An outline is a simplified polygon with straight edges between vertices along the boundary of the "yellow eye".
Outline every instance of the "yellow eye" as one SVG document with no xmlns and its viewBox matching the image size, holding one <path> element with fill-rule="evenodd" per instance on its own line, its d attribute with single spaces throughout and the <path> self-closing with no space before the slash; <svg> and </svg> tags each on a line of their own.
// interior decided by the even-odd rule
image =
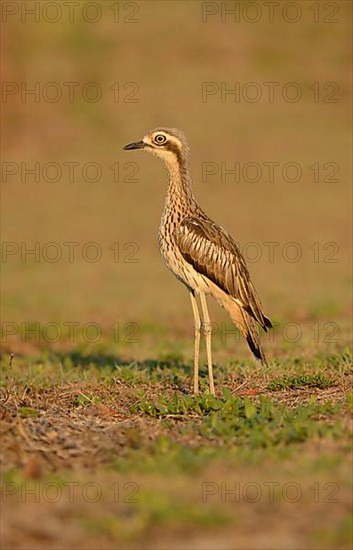
<svg viewBox="0 0 353 550">
<path fill-rule="evenodd" d="M 161 145 L 165 143 L 166 141 L 166 136 L 163 134 L 157 134 L 154 139 L 155 143 L 159 145 Z"/>
</svg>

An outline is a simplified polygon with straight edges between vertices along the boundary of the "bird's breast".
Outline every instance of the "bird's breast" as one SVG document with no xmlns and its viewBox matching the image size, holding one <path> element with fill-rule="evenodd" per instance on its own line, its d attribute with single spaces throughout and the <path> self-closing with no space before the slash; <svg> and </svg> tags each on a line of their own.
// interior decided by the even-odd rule
<svg viewBox="0 0 353 550">
<path fill-rule="evenodd" d="M 178 225 L 180 221 L 176 216 L 168 213 L 168 211 L 163 213 L 160 224 L 159 229 L 159 245 L 161 254 L 164 260 L 168 267 L 174 271 L 173 267 L 174 267 L 176 263 L 180 261 L 181 254 L 176 243 L 175 234 Z"/>
<path fill-rule="evenodd" d="M 183 218 L 167 211 L 163 214 L 159 229 L 159 243 L 160 251 L 166 265 L 180 281 L 184 283 L 189 289 L 198 290 L 203 289 L 206 293 L 208 290 L 207 283 L 202 275 L 196 272 L 194 268 L 188 263 L 182 255 L 176 241 L 176 233 Z"/>
</svg>

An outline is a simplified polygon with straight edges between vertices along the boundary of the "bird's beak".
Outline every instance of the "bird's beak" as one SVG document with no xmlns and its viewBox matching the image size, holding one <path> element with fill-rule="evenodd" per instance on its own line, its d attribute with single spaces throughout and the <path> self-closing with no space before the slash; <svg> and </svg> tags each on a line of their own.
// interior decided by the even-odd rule
<svg viewBox="0 0 353 550">
<path fill-rule="evenodd" d="M 123 147 L 123 150 L 130 150 L 141 149 L 145 147 L 145 143 L 142 141 L 137 141 L 139 142 L 134 142 L 127 145 Z"/>
</svg>

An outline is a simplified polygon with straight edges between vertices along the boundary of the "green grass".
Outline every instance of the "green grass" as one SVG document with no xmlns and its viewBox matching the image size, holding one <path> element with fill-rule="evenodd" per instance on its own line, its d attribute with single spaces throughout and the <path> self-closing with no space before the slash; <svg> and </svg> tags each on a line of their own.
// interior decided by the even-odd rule
<svg viewBox="0 0 353 550">
<path fill-rule="evenodd" d="M 287 359 L 282 366 L 276 361 L 267 369 L 238 362 L 216 367 L 217 397 L 208 394 L 206 369 L 201 368 L 203 392 L 198 396 L 191 395 L 191 365 L 176 356 L 164 359 L 126 362 L 108 353 L 98 357 L 82 350 L 67 353 L 45 353 L 35 359 L 15 357 L 11 365 L 6 355 L 1 362 L 2 418 L 8 428 L 2 438 L 2 447 L 7 459 L 2 478 L 3 488 L 10 512 L 20 523 L 32 497 L 22 499 L 22 492 L 38 494 L 44 516 L 49 518 L 54 508 L 59 505 L 70 517 L 65 536 L 68 541 L 77 528 L 82 539 L 105 545 L 140 545 L 157 524 L 161 533 L 177 540 L 181 532 L 216 537 L 221 533 L 239 532 L 241 522 L 247 522 L 265 506 L 268 513 L 284 519 L 288 502 L 283 495 L 284 488 L 293 483 L 300 488 L 301 496 L 296 505 L 305 511 L 298 523 L 307 531 L 306 542 L 309 546 L 320 540 L 323 544 L 345 548 L 350 536 L 344 518 L 351 491 L 350 475 L 351 429 L 348 420 L 352 410 L 351 376 L 348 352 L 344 349 L 324 362 L 320 354 L 311 360 Z M 329 529 L 320 529 L 318 511 L 320 507 L 320 521 L 330 513 L 324 498 L 329 498 L 331 485 L 341 497 L 333 504 L 337 518 Z M 87 498 L 87 487 L 99 492 L 99 508 L 94 508 Z M 261 499 L 251 504 L 245 492 L 248 485 L 261 493 Z M 51 504 L 43 497 L 50 488 L 61 494 L 58 503 Z M 225 490 L 233 491 L 240 487 L 240 497 L 223 496 Z M 274 501 L 269 501 L 268 486 L 274 482 Z M 69 490 L 76 490 L 73 506 Z"/>
<path fill-rule="evenodd" d="M 332 385 L 332 381 L 327 377 L 323 375 L 320 374 L 316 375 L 311 375 L 289 376 L 285 376 L 281 378 L 274 379 L 268 386 L 269 391 L 273 391 L 287 389 L 295 389 L 308 387 L 315 388 L 319 388 L 323 389 L 328 387 Z"/>
</svg>

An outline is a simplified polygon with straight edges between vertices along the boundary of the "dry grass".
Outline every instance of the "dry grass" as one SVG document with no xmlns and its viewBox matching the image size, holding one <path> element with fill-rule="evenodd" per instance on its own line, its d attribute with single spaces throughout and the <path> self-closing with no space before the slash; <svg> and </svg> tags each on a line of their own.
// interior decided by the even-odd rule
<svg viewBox="0 0 353 550">
<path fill-rule="evenodd" d="M 174 548 L 186 543 L 191 548 L 202 548 L 207 538 L 210 549 L 224 541 L 224 548 L 260 547 L 270 548 L 272 544 L 300 548 L 348 548 L 350 537 L 348 514 L 351 500 L 350 455 L 352 396 L 351 359 L 346 353 L 324 361 L 317 359 L 308 366 L 288 363 L 285 377 L 280 366 L 273 365 L 267 373 L 262 369 L 232 364 L 217 370 L 218 398 L 205 394 L 197 398 L 190 397 L 190 366 L 174 361 L 148 361 L 138 364 L 117 364 L 113 370 L 108 360 L 99 362 L 76 356 L 72 363 L 64 365 L 61 358 L 53 356 L 28 367 L 24 360 L 3 368 L 4 382 L 1 405 L 2 483 L 3 500 L 7 505 L 3 520 L 3 540 L 6 546 L 18 548 L 73 547 L 84 544 L 90 548 Z M 249 537 L 249 526 L 255 517 L 266 525 Z M 60 525 L 64 520 L 67 529 L 61 534 Z M 203 370 L 202 381 L 206 385 L 206 374 Z"/>
</svg>

